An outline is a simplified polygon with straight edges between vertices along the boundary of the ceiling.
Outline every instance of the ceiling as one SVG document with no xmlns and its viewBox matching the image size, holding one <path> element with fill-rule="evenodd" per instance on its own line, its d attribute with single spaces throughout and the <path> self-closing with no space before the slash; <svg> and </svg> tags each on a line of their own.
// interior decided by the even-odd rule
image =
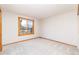
<svg viewBox="0 0 79 59">
<path fill-rule="evenodd" d="M 0 5 L 3 9 L 4 10 L 9 11 L 20 14 L 28 16 L 36 17 L 40 19 L 41 18 L 45 18 L 59 14 L 65 12 L 69 11 L 73 9 L 74 9 L 74 4 L 3 4 L 1 5 Z"/>
</svg>

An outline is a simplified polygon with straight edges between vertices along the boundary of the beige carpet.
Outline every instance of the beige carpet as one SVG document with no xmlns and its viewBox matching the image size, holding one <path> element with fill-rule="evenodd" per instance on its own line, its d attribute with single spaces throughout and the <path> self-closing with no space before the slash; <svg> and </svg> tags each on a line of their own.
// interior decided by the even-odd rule
<svg viewBox="0 0 79 59">
<path fill-rule="evenodd" d="M 76 47 L 67 45 L 60 43 L 52 41 L 39 38 L 37 39 L 35 39 L 23 42 L 13 44 L 9 45 L 3 47 L 3 51 L 4 52 L 0 53 L 2 55 L 78 55 L 79 53 L 79 51 Z"/>
</svg>

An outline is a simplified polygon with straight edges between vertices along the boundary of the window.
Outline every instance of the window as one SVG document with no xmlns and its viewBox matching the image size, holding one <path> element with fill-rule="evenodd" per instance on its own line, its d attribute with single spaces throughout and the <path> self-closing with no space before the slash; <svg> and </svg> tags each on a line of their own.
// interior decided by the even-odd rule
<svg viewBox="0 0 79 59">
<path fill-rule="evenodd" d="M 25 35 L 34 34 L 34 20 L 28 19 L 29 18 L 18 17 L 18 35 L 21 36 Z"/>
</svg>

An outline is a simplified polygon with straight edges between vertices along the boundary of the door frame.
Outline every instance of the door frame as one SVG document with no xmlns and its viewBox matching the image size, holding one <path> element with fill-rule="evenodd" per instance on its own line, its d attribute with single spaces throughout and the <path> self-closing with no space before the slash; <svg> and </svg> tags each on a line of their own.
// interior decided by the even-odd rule
<svg viewBox="0 0 79 59">
<path fill-rule="evenodd" d="M 2 51 L 2 10 L 0 8 L 0 51 Z"/>
</svg>

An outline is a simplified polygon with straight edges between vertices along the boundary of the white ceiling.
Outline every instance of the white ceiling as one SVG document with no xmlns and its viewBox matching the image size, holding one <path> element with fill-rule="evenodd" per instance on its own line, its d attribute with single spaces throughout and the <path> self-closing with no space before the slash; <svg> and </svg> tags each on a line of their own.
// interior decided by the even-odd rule
<svg viewBox="0 0 79 59">
<path fill-rule="evenodd" d="M 0 6 L 4 9 L 4 10 L 9 11 L 20 14 L 24 15 L 29 16 L 40 18 L 44 18 L 55 15 L 61 13 L 69 11 L 73 9 L 74 9 L 74 4 L 4 4 Z"/>
</svg>

